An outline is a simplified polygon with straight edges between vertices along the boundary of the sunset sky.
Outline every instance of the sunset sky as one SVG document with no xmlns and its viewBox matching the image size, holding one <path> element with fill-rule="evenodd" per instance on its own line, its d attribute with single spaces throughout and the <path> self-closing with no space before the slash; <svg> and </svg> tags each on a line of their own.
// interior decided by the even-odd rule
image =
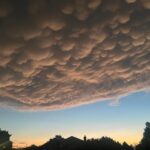
<svg viewBox="0 0 150 150">
<path fill-rule="evenodd" d="M 37 111 L 39 112 L 20 112 L 8 110 L 0 109 L 0 124 L 1 128 L 9 131 L 12 135 L 12 141 L 14 142 L 14 146 L 18 145 L 19 146 L 24 146 L 34 144 L 40 145 L 52 138 L 56 135 L 61 135 L 65 137 L 68 137 L 72 135 L 81 138 L 85 135 L 87 135 L 87 138 L 99 138 L 102 136 L 108 136 L 113 138 L 121 142 L 126 141 L 131 144 L 135 144 L 139 142 L 142 137 L 143 131 L 145 125 L 145 121 L 149 121 L 150 108 L 149 110 L 150 102 L 150 93 L 140 92 L 141 93 L 136 93 L 120 99 L 118 103 L 111 105 L 112 100 L 82 106 L 64 110 L 43 112 Z"/>
<path fill-rule="evenodd" d="M 82 138 L 85 133 L 89 137 L 99 137 L 106 135 L 120 141 L 124 140 L 133 144 L 137 143 L 141 139 L 145 121 L 149 121 L 150 108 L 150 96 L 149 92 L 150 86 L 150 0 L 0 0 L 0 128 L 8 130 L 13 135 L 12 138 L 14 145 L 25 146 L 34 143 L 40 145 L 56 134 L 60 134 L 66 137 L 72 135 Z"/>
</svg>

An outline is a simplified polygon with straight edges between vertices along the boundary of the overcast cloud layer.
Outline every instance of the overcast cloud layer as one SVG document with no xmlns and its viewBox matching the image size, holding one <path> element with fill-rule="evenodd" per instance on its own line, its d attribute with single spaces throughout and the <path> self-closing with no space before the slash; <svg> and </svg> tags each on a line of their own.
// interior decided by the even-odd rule
<svg viewBox="0 0 150 150">
<path fill-rule="evenodd" d="M 139 90 L 144 90 L 150 87 L 150 0 L 0 0 L 0 106 L 4 106 L 9 107 L 26 110 L 38 110 L 40 109 L 47 110 L 64 108 L 106 99 L 116 98 Z"/>
</svg>

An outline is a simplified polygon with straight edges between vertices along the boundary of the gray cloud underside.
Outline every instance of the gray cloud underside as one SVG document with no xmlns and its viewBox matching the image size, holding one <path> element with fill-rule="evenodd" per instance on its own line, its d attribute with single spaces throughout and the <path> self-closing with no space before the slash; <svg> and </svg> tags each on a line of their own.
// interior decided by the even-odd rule
<svg viewBox="0 0 150 150">
<path fill-rule="evenodd" d="M 37 110 L 41 109 L 46 110 L 59 109 L 97 101 L 100 100 L 109 99 L 130 93 L 144 90 L 150 87 L 150 0 L 60 0 L 1 0 L 0 3 L 0 106 L 10 107 L 19 109 L 30 110 Z"/>
</svg>

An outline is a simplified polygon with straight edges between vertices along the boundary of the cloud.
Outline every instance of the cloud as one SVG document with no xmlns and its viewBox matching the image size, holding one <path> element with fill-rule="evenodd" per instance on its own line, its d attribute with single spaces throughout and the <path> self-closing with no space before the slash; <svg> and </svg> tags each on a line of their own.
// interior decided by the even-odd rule
<svg viewBox="0 0 150 150">
<path fill-rule="evenodd" d="M 71 0 L 73 1 L 65 0 L 24 0 L 20 2 L 20 0 L 1 0 L 0 3 L 0 107 L 8 107 L 25 110 L 46 110 L 59 109 L 76 106 L 102 100 L 113 99 L 138 91 L 146 90 L 150 88 L 150 34 L 149 30 L 150 22 L 150 4 L 149 0 L 114 0 L 113 2 L 110 0 Z"/>
</svg>

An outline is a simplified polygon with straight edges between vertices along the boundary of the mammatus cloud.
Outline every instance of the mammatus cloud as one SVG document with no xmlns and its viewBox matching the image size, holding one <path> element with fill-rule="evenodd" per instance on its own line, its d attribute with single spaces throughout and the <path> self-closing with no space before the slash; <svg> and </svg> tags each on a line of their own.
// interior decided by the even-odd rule
<svg viewBox="0 0 150 150">
<path fill-rule="evenodd" d="M 20 109 L 28 110 L 33 109 L 35 110 L 40 109 L 47 110 L 64 108 L 106 99 L 117 97 L 140 90 L 144 90 L 150 87 L 150 0 L 60 0 L 1 0 L 0 3 L 0 106 L 5 106 Z"/>
</svg>

